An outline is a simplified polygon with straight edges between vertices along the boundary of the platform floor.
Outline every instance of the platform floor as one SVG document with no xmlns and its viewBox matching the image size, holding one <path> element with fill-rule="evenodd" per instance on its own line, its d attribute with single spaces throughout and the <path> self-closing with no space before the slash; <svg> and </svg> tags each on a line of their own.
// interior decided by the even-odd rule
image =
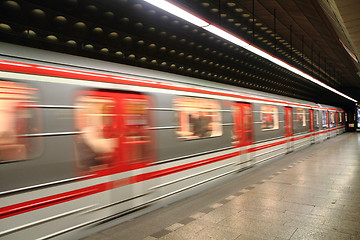
<svg viewBox="0 0 360 240">
<path fill-rule="evenodd" d="M 178 202 L 84 238 L 84 240 L 137 239 L 153 240 L 158 239 L 165 240 L 213 239 L 240 240 L 247 239 L 251 240 L 264 239 L 268 240 L 301 239 L 315 239 L 338 240 L 343 239 L 360 240 L 360 133 L 347 133 L 300 151 L 290 154 L 281 159 L 256 167 L 247 173 L 233 180 Z"/>
</svg>

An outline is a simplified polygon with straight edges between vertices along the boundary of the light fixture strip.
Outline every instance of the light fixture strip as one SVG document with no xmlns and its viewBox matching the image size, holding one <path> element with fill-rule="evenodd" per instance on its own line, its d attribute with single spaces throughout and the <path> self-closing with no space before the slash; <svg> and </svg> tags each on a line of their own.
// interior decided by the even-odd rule
<svg viewBox="0 0 360 240">
<path fill-rule="evenodd" d="M 358 101 L 354 99 L 325 84 L 304 72 L 275 57 L 268 53 L 254 46 L 235 35 L 232 34 L 216 26 L 205 20 L 194 15 L 188 11 L 173 4 L 165 0 L 143 0 L 149 3 L 184 20 L 204 29 L 205 30 L 214 34 L 232 43 L 244 48 L 249 51 L 266 59 L 292 72 L 317 84 L 337 94 L 354 102 Z"/>
<path fill-rule="evenodd" d="M 209 23 L 198 17 L 192 14 L 188 11 L 181 8 L 165 0 L 143 0 L 157 7 L 178 17 L 195 25 L 199 27 L 203 27 L 209 25 Z"/>
</svg>

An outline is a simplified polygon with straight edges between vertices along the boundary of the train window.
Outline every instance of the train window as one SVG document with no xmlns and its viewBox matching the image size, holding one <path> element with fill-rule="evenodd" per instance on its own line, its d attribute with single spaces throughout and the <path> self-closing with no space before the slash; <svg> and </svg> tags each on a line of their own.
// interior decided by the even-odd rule
<svg viewBox="0 0 360 240">
<path fill-rule="evenodd" d="M 40 116 L 39 111 L 36 105 L 38 101 L 37 96 L 37 89 L 29 87 L 28 85 L 21 83 L 14 82 L 0 81 L 0 162 L 8 162 L 33 158 L 40 152 L 41 146 L 41 137 L 35 135 L 40 132 Z"/>
<path fill-rule="evenodd" d="M 244 128 L 246 139 L 246 140 L 248 143 L 253 141 L 253 126 L 252 128 L 253 121 L 252 108 L 250 104 L 247 105 L 246 106 L 245 104 L 243 113 L 244 115 Z"/>
<path fill-rule="evenodd" d="M 339 124 L 340 125 L 342 125 L 343 121 L 343 113 L 342 112 L 338 112 Z"/>
<path fill-rule="evenodd" d="M 111 157 L 114 153 L 117 142 L 114 129 L 116 125 L 113 124 L 116 115 L 115 112 L 115 99 L 104 96 L 79 96 L 76 102 L 77 109 L 75 117 L 76 119 L 76 128 L 82 133 L 77 136 L 75 153 L 77 167 L 79 171 L 84 172 L 93 171 L 107 168 L 109 166 Z"/>
<path fill-rule="evenodd" d="M 340 113 L 341 117 L 341 122 L 343 126 L 345 122 L 345 113 L 343 112 Z"/>
<path fill-rule="evenodd" d="M 327 113 L 326 115 L 327 112 L 326 111 L 322 111 L 322 126 L 325 130 L 326 129 L 328 125 L 327 124 Z"/>
<path fill-rule="evenodd" d="M 136 98 L 132 96 L 128 98 L 125 97 L 123 101 L 124 111 L 123 115 L 125 124 L 125 138 L 124 143 L 127 157 L 127 161 L 132 164 L 136 163 L 140 163 L 151 159 L 152 155 L 153 157 L 152 150 L 151 131 L 149 130 L 150 124 L 149 113 L 150 103 L 148 99 L 140 95 Z"/>
<path fill-rule="evenodd" d="M 314 116 L 314 125 L 315 129 L 319 129 L 320 127 L 320 120 L 319 111 L 315 110 L 314 113 L 315 113 Z"/>
<path fill-rule="evenodd" d="M 335 127 L 336 125 L 336 112 L 330 112 L 330 127 Z"/>
<path fill-rule="evenodd" d="M 296 110 L 296 114 L 297 116 L 296 117 L 298 126 L 306 126 L 306 118 L 305 109 L 297 108 Z"/>
<path fill-rule="evenodd" d="M 198 98 L 188 97 L 179 97 L 174 100 L 174 106 L 177 110 L 177 119 L 179 127 L 176 132 L 179 138 L 184 139 L 192 139 L 208 137 L 214 137 L 222 135 L 222 127 L 221 120 L 220 106 L 219 102 L 215 100 Z"/>
<path fill-rule="evenodd" d="M 268 105 L 263 105 L 262 104 L 260 113 L 261 125 L 262 131 L 272 130 L 279 129 L 279 124 L 278 109 L 276 106 Z"/>
</svg>

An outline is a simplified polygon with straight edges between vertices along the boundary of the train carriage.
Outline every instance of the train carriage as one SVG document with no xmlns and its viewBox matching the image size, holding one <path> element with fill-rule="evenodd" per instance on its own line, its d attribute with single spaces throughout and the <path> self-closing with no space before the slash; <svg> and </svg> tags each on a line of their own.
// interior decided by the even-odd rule
<svg viewBox="0 0 360 240">
<path fill-rule="evenodd" d="M 344 131 L 344 111 L 334 107 L 253 91 L 171 74 L 39 50 L 2 43 L 0 49 L 0 122 L 0 239 L 63 239 L 76 238 L 88 233 L 91 227 L 106 222 L 117 223 L 183 198 L 237 176 L 250 167 L 332 137 Z"/>
</svg>

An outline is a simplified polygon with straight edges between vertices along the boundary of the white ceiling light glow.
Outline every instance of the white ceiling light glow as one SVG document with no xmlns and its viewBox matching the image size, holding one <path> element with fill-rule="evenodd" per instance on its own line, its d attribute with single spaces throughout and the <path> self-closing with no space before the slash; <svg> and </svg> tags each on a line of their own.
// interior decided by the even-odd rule
<svg viewBox="0 0 360 240">
<path fill-rule="evenodd" d="M 207 21 L 202 19 L 183 9 L 165 0 L 143 0 L 176 16 L 195 25 L 224 39 L 246 49 L 247 50 L 272 62 L 294 73 L 315 83 L 337 94 L 354 102 L 358 101 L 344 94 L 329 86 L 309 75 L 294 67 L 283 61 L 260 49 L 252 45 L 238 37 L 214 25 Z"/>
<path fill-rule="evenodd" d="M 202 27 L 204 29 L 216 35 L 233 43 L 241 47 L 246 48 L 250 45 L 248 43 L 233 35 L 213 25 L 209 24 L 208 26 Z"/>
<path fill-rule="evenodd" d="M 209 23 L 196 16 L 181 8 L 164 0 L 143 0 L 157 7 L 166 11 L 195 25 L 199 27 L 203 27 L 209 25 Z"/>
</svg>

